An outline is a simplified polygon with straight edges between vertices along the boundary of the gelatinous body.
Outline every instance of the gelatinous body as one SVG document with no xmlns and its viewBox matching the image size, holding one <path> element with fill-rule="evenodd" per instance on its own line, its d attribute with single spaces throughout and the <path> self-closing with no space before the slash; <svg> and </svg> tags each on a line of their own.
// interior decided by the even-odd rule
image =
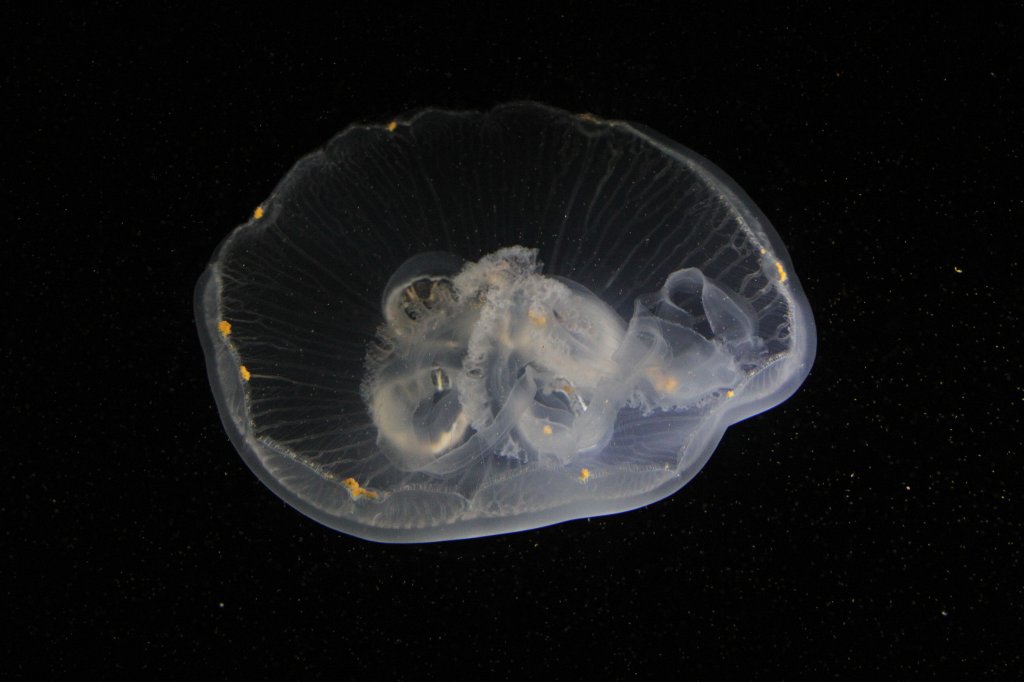
<svg viewBox="0 0 1024 682">
<path fill-rule="evenodd" d="M 322 150 L 300 161 L 251 219 L 226 238 L 196 289 L 196 313 L 215 396 L 226 428 L 246 462 L 280 497 L 319 522 L 362 538 L 395 542 L 433 541 L 495 534 L 631 509 L 672 494 L 698 473 L 729 425 L 776 405 L 797 390 L 814 360 L 815 334 L 812 316 L 781 241 L 751 201 L 719 170 L 692 152 L 636 125 L 570 114 L 537 104 L 517 103 L 482 113 L 428 111 L 382 126 L 352 126 Z"/>
</svg>

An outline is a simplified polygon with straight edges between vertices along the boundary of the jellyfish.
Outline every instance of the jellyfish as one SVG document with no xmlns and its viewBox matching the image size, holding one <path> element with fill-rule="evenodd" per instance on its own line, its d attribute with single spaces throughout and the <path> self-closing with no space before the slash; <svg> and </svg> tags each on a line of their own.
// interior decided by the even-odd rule
<svg viewBox="0 0 1024 682">
<path fill-rule="evenodd" d="M 352 125 L 292 168 L 263 203 L 221 243 L 195 289 L 195 315 L 212 389 L 226 431 L 244 461 L 265 485 L 291 506 L 330 528 L 370 541 L 407 543 L 489 536 L 634 509 L 674 494 L 700 471 L 730 425 L 779 405 L 795 392 L 810 371 L 817 343 L 812 314 L 783 243 L 764 215 L 731 179 L 705 158 L 641 125 L 520 101 L 482 112 L 423 110 L 381 125 Z"/>
</svg>

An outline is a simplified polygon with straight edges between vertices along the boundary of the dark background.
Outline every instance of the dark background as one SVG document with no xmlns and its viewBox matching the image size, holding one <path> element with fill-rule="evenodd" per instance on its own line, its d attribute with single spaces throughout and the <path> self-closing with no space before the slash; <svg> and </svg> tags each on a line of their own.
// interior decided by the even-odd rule
<svg viewBox="0 0 1024 682">
<path fill-rule="evenodd" d="M 0 232 L 4 286 L 3 589 L 3 676 L 168 676 L 377 678 L 646 678 L 674 672 L 691 679 L 902 679 L 941 676 L 1019 679 L 1022 663 L 1022 363 L 1018 336 L 1022 312 L 1021 15 L 847 5 L 729 11 L 718 6 L 569 4 L 566 9 L 494 9 L 487 5 L 408 11 L 382 4 L 347 5 L 321 16 L 285 6 L 179 14 L 124 9 L 20 12 L 5 20 L 3 95 L 4 220 Z M 748 192 L 780 232 L 816 314 L 820 349 L 805 387 L 780 407 L 731 428 L 703 473 L 676 495 L 645 509 L 500 537 L 420 546 L 380 546 L 326 530 L 286 506 L 260 484 L 235 454 L 216 413 L 192 316 L 192 288 L 218 242 L 262 201 L 292 164 L 353 121 L 382 121 L 419 107 L 482 108 L 519 98 L 643 123 L 712 159 Z"/>
</svg>

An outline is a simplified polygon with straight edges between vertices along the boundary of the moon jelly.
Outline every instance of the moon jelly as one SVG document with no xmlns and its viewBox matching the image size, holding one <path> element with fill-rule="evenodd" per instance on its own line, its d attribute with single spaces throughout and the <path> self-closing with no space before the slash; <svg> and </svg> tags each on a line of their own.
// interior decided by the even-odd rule
<svg viewBox="0 0 1024 682">
<path fill-rule="evenodd" d="M 535 103 L 513 103 L 483 113 L 428 110 L 381 125 L 354 125 L 296 164 L 254 214 L 223 241 L 196 287 L 195 313 L 213 391 L 226 430 L 246 463 L 272 491 L 301 512 L 333 529 L 381 542 L 422 542 L 492 535 L 633 509 L 673 494 L 699 472 L 730 425 L 781 403 L 797 389 L 811 368 L 817 342 L 812 315 L 784 246 L 768 221 L 741 189 L 710 161 L 640 125 L 569 113 Z"/>
</svg>

